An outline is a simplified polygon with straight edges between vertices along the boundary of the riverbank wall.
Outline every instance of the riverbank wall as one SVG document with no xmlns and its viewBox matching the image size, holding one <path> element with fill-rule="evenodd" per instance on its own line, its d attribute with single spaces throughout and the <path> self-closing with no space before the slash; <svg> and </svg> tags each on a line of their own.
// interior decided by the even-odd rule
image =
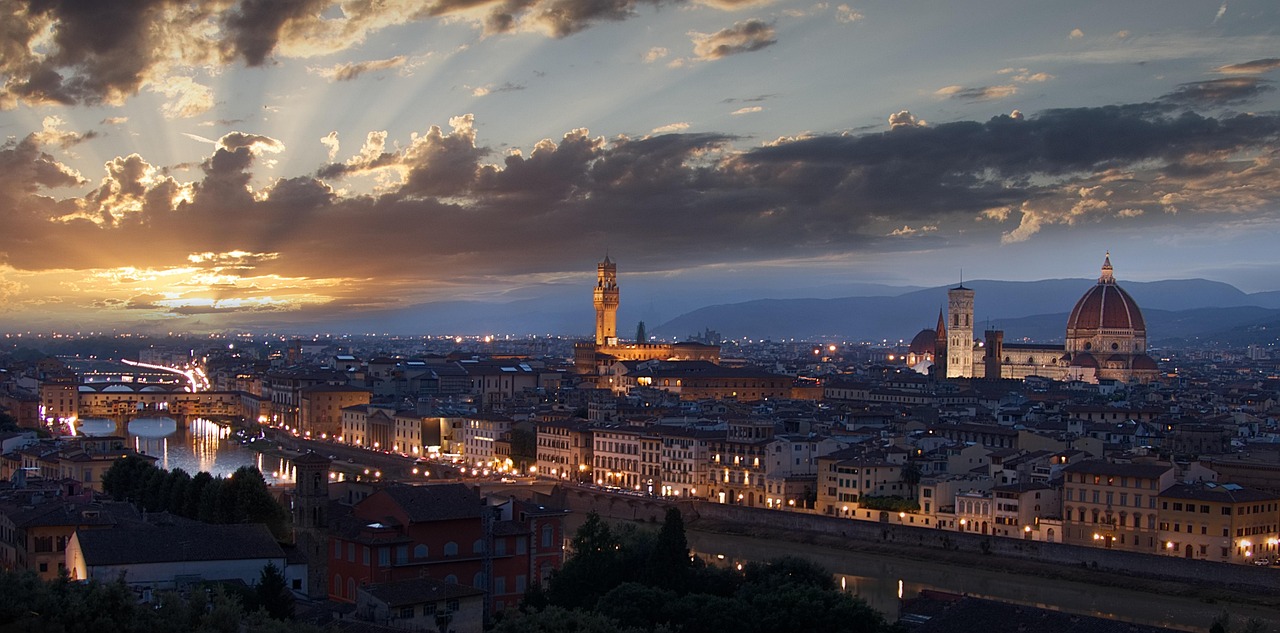
<svg viewBox="0 0 1280 633">
<path fill-rule="evenodd" d="M 922 527 L 865 521 L 820 515 L 687 500 L 672 502 L 659 499 L 609 493 L 592 489 L 560 487 L 553 492 L 547 501 L 578 512 L 595 512 L 608 518 L 660 524 L 668 507 L 679 507 L 690 528 L 699 529 L 699 522 L 725 526 L 742 533 L 765 532 L 772 534 L 814 534 L 838 538 L 850 546 L 873 545 L 896 550 L 906 557 L 928 556 L 928 552 L 952 552 L 971 555 L 975 560 L 991 557 L 1025 560 L 1043 564 L 1075 567 L 1119 575 L 1228 587 L 1242 591 L 1259 591 L 1271 595 L 1280 594 L 1280 569 L 1247 565 L 1240 565 L 1016 539 Z"/>
</svg>

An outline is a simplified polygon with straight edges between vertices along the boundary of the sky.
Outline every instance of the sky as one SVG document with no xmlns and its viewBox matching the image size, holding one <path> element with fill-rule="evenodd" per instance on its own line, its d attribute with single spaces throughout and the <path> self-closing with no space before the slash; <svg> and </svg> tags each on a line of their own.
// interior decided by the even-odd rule
<svg viewBox="0 0 1280 633">
<path fill-rule="evenodd" d="M 288 327 L 432 302 L 526 298 L 545 288 L 581 287 L 587 307 L 596 264 L 606 253 L 619 264 L 620 283 L 747 289 L 763 297 L 860 283 L 929 286 L 967 279 L 1093 278 L 1108 250 L 1120 281 L 1206 277 L 1250 292 L 1280 290 L 1280 91 L 1280 2 L 1255 1 L 974 2 L 677 0 L 220 0 L 0 1 L 0 330 L 195 330 Z"/>
</svg>

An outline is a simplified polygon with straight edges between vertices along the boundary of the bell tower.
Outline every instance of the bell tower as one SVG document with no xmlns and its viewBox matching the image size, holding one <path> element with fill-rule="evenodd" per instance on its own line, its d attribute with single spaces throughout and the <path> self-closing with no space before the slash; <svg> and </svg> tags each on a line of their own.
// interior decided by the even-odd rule
<svg viewBox="0 0 1280 633">
<path fill-rule="evenodd" d="M 948 291 L 948 313 L 946 378 L 973 377 L 974 351 L 973 323 L 974 307 L 974 291 L 961 285 Z"/>
<path fill-rule="evenodd" d="M 619 302 L 619 292 L 616 276 L 616 264 L 606 255 L 605 259 L 599 263 L 597 269 L 597 285 L 594 290 L 594 304 L 596 315 L 596 326 L 595 339 L 597 345 L 616 345 L 618 340 L 616 325 Z"/>
<path fill-rule="evenodd" d="M 293 523 L 296 547 L 308 560 L 307 595 L 314 599 L 322 599 L 328 596 L 327 560 L 328 556 L 328 474 L 331 460 L 310 451 L 292 460 L 296 473 L 296 485 L 293 500 Z"/>
</svg>

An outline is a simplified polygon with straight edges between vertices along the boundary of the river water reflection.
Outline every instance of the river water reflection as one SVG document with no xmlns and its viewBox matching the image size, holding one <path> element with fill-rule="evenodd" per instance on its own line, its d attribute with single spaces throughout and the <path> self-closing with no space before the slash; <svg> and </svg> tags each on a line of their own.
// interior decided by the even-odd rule
<svg viewBox="0 0 1280 633">
<path fill-rule="evenodd" d="M 86 419 L 81 421 L 77 432 L 92 436 L 116 435 L 126 438 L 128 445 L 140 452 L 157 458 L 156 466 L 168 470 L 180 468 L 193 475 L 202 471 L 227 478 L 242 466 L 255 466 L 262 472 L 268 483 L 292 481 L 292 467 L 286 460 L 268 457 L 241 445 L 227 428 L 208 420 L 198 418 L 191 421 L 186 429 L 179 428 L 175 420 L 167 417 L 134 418 L 125 428 L 120 428 L 114 421 L 102 419 Z"/>
<path fill-rule="evenodd" d="M 892 621 L 897 619 L 898 598 L 917 596 L 922 589 L 933 589 L 1045 608 L 1192 631 L 1207 631 L 1215 617 L 1225 609 L 1241 625 L 1250 618 L 1262 620 L 1265 631 L 1280 631 L 1280 614 L 1270 608 L 1225 603 L 1211 604 L 1194 599 L 1071 581 L 1016 575 L 993 570 L 859 553 L 810 545 L 738 536 L 706 533 L 689 530 L 688 541 L 695 553 L 716 564 L 734 565 L 786 556 L 796 556 L 817 562 L 833 572 L 842 588 L 861 598 Z"/>
</svg>

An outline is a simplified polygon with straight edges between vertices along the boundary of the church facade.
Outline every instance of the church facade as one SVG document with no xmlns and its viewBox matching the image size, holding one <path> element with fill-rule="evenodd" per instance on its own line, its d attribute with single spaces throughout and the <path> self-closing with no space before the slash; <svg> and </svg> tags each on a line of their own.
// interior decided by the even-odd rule
<svg viewBox="0 0 1280 633">
<path fill-rule="evenodd" d="M 908 354 L 908 364 L 918 371 L 928 371 L 931 364 L 936 376 L 950 378 L 1022 379 L 1037 376 L 1058 380 L 1076 380 L 1095 383 L 1102 379 L 1147 383 L 1159 375 L 1158 365 L 1147 353 L 1147 337 L 1145 321 L 1137 304 L 1116 282 L 1108 252 L 1098 282 L 1077 301 L 1067 320 L 1064 345 L 1006 344 L 1001 330 L 987 330 L 980 342 L 973 337 L 974 290 L 962 286 L 949 290 L 946 317 L 940 314 L 937 328 L 920 332 L 912 341 Z"/>
</svg>

